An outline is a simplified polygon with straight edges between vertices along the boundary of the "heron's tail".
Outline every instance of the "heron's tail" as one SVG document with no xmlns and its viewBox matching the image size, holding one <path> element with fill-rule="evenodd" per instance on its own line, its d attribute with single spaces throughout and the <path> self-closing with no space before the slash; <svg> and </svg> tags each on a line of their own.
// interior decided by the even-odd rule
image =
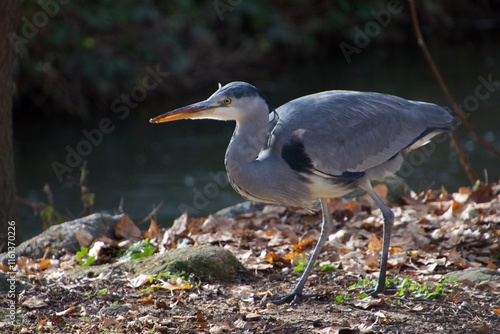
<svg viewBox="0 0 500 334">
<path fill-rule="evenodd" d="M 450 130 L 454 130 L 458 128 L 462 123 L 460 119 L 459 118 L 455 116 L 455 114 L 451 108 L 447 107 L 443 107 L 441 108 L 445 109 L 452 118 L 453 119 L 453 123 L 450 126 Z"/>
</svg>

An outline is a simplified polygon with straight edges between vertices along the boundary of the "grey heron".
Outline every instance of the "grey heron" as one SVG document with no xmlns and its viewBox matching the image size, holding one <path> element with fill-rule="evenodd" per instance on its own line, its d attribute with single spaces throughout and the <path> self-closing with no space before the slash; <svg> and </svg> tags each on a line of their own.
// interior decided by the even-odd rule
<svg viewBox="0 0 500 334">
<path fill-rule="evenodd" d="M 458 121 L 444 108 L 430 103 L 411 101 L 385 94 L 335 90 L 322 92 L 297 98 L 276 109 L 272 108 L 262 93 L 253 85 L 243 82 L 233 82 L 221 87 L 206 100 L 168 112 L 151 119 L 149 123 L 159 123 L 185 119 L 210 119 L 226 121 L 236 121 L 236 127 L 226 152 L 225 165 L 231 185 L 242 196 L 253 201 L 282 204 L 309 209 L 313 208 L 313 203 L 319 199 L 322 212 L 322 224 L 319 240 L 299 281 L 292 292 L 274 302 L 278 304 L 286 303 L 295 304 L 303 297 L 303 288 L 316 260 L 333 228 L 333 222 L 327 204 L 328 198 L 341 196 L 357 188 L 365 190 L 381 210 L 383 217 L 383 239 L 379 274 L 376 287 L 368 292 L 374 296 L 385 291 L 386 269 L 394 214 L 372 188 L 371 180 L 381 180 L 399 170 L 406 153 L 424 144 L 437 134 L 451 130 Z"/>
</svg>

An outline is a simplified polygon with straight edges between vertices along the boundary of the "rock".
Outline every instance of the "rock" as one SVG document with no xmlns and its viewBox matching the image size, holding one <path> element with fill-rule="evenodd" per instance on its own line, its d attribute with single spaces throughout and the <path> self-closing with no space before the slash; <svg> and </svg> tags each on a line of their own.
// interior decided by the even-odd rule
<svg viewBox="0 0 500 334">
<path fill-rule="evenodd" d="M 260 314 L 256 313 L 249 313 L 245 315 L 245 319 L 248 321 L 255 321 L 260 320 L 262 316 Z"/>
<path fill-rule="evenodd" d="M 106 316 L 115 317 L 118 315 L 127 315 L 128 313 L 131 309 L 129 306 L 125 305 L 111 305 L 109 306 L 104 308 L 100 310 L 100 313 Z"/>
<path fill-rule="evenodd" d="M 198 277 L 210 278 L 223 280 L 232 278 L 237 272 L 243 268 L 241 264 L 231 252 L 221 247 L 206 245 L 208 246 L 193 247 L 173 250 L 162 254 L 157 254 L 150 257 L 130 261 L 87 267 L 83 267 L 72 270 L 65 273 L 64 277 L 68 279 L 80 279 L 87 276 L 93 276 L 106 275 L 111 272 L 131 272 L 138 274 L 155 275 L 162 272 L 166 272 L 177 273 L 184 272 L 188 275 L 193 274 Z"/>
<path fill-rule="evenodd" d="M 63 249 L 70 253 L 76 253 L 81 247 L 76 237 L 77 231 L 84 231 L 91 235 L 94 239 L 102 236 L 106 236 L 115 239 L 114 229 L 117 224 L 123 219 L 124 215 L 94 214 L 71 221 L 52 226 L 40 234 L 20 244 L 16 249 L 16 256 L 26 256 L 35 259 L 42 258 L 48 248 L 48 255 L 50 256 Z M 8 254 L 3 252 L 0 256 L 0 262 L 5 264 Z"/>
<path fill-rule="evenodd" d="M 249 201 L 244 201 L 246 202 L 239 203 L 235 205 L 225 208 L 215 213 L 214 216 L 217 217 L 235 218 L 239 215 L 253 213 L 257 211 L 261 211 L 267 205 L 263 203 L 257 203 Z"/>
<path fill-rule="evenodd" d="M 386 177 L 384 181 L 388 189 L 387 200 L 392 203 L 396 203 L 405 204 L 405 198 L 411 198 L 411 190 L 406 181 L 397 175 Z"/>
<path fill-rule="evenodd" d="M 32 284 L 22 281 L 22 278 L 11 275 L 0 271 L 0 294 L 5 296 L 9 293 L 15 293 L 17 296 L 22 290 L 34 288 Z"/>
<path fill-rule="evenodd" d="M 500 282 L 500 272 L 491 269 L 485 268 L 468 268 L 461 271 L 457 271 L 449 273 L 448 276 L 453 279 L 457 279 L 460 281 L 467 280 L 475 283 L 495 281 Z"/>
<path fill-rule="evenodd" d="M 233 277 L 243 266 L 230 251 L 221 247 L 207 245 L 205 246 L 186 248 L 175 250 L 160 255 L 155 258 L 146 258 L 139 264 L 134 267 L 142 272 L 148 272 L 152 274 L 156 274 L 162 272 L 170 272 L 174 273 L 183 271 L 189 274 L 209 278 L 224 279 Z"/>
</svg>

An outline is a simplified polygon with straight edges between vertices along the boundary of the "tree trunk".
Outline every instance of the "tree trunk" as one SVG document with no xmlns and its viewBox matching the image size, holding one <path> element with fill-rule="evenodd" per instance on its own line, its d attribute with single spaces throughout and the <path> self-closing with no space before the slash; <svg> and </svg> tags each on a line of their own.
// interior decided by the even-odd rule
<svg viewBox="0 0 500 334">
<path fill-rule="evenodd" d="M 14 83 L 12 79 L 12 67 L 15 55 L 15 49 L 10 43 L 8 33 L 16 33 L 20 15 L 20 0 L 0 0 L 0 11 L 2 19 L 0 21 L 0 252 L 6 251 L 8 233 L 15 231 L 15 222 L 13 231 L 12 227 L 8 230 L 9 222 L 15 221 L 15 185 L 14 172 L 13 149 L 12 126 L 12 98 L 14 91 Z M 8 236 L 12 239 L 16 235 L 12 233 Z"/>
</svg>

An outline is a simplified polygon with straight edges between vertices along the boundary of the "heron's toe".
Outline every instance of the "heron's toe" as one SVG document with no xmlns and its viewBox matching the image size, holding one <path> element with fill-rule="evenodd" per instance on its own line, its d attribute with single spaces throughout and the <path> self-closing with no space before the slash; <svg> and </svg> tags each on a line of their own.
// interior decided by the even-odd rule
<svg viewBox="0 0 500 334">
<path fill-rule="evenodd" d="M 374 289 L 370 289 L 363 292 L 365 293 L 372 297 L 376 297 L 380 294 L 392 294 L 396 292 L 398 290 L 391 288 L 387 288 L 384 286 L 380 287 L 378 284 Z"/>
<path fill-rule="evenodd" d="M 302 293 L 293 291 L 294 292 L 292 292 L 281 297 L 276 300 L 272 302 L 276 305 L 282 305 L 287 303 L 291 305 L 295 305 L 299 303 L 303 298 L 303 297 Z"/>
</svg>

